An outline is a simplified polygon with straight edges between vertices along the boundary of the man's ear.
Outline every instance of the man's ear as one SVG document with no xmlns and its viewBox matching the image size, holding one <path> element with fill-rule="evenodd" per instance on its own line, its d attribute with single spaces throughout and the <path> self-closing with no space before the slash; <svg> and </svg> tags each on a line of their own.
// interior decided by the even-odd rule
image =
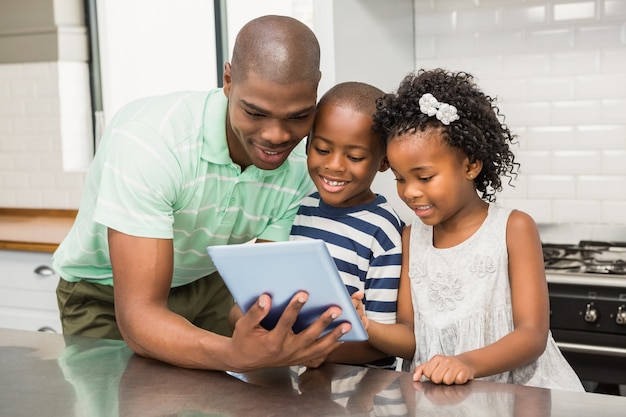
<svg viewBox="0 0 626 417">
<path fill-rule="evenodd" d="M 230 92 L 232 83 L 231 66 L 230 62 L 226 62 L 224 66 L 223 81 L 223 91 L 226 97 L 229 97 Z"/>
<path fill-rule="evenodd" d="M 381 160 L 380 165 L 378 171 L 381 172 L 383 172 L 390 168 L 389 163 L 387 158 L 386 156 Z"/>
</svg>

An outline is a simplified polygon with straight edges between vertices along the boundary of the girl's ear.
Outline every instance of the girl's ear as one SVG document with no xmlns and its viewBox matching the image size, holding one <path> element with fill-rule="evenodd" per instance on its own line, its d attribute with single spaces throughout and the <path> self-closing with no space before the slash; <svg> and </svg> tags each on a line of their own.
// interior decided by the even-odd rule
<svg viewBox="0 0 626 417">
<path fill-rule="evenodd" d="M 483 163 L 482 161 L 478 160 L 472 163 L 468 161 L 466 165 L 466 174 L 467 178 L 473 181 L 480 173 L 482 169 Z"/>
<path fill-rule="evenodd" d="M 379 172 L 383 172 L 390 168 L 389 163 L 386 157 L 383 157 L 383 158 L 380 163 L 379 169 L 378 170 Z"/>
</svg>

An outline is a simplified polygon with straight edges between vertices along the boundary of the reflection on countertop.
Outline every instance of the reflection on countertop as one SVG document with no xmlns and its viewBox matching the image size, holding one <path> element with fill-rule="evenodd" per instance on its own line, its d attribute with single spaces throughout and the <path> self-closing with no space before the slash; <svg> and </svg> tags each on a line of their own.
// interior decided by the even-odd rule
<svg viewBox="0 0 626 417">
<path fill-rule="evenodd" d="M 213 416 L 218 415 L 241 416 L 337 416 L 341 415 L 378 416 L 456 416 L 464 415 L 534 417 L 589 415 L 622 416 L 626 407 L 626 398 L 598 394 L 558 391 L 516 385 L 477 381 L 458 386 L 439 386 L 428 383 L 414 383 L 409 373 L 340 365 L 325 365 L 316 369 L 301 367 L 272 368 L 248 373 L 231 373 L 183 369 L 134 355 L 124 342 L 4 329 L 0 329 L 0 401 L 4 414 L 16 417 L 42 415 L 49 417 L 174 416 Z"/>
</svg>

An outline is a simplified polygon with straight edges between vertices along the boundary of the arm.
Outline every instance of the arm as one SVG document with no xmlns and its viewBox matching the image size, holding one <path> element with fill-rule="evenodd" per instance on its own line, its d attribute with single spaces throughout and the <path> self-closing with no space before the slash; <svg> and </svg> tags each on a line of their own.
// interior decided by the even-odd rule
<svg viewBox="0 0 626 417">
<path fill-rule="evenodd" d="M 531 217 L 521 211 L 512 211 L 507 224 L 507 244 L 514 330 L 493 344 L 452 357 L 437 356 L 427 362 L 416 367 L 414 379 L 419 380 L 423 374 L 436 383 L 464 383 L 474 378 L 497 374 L 520 367 L 538 358 L 545 349 L 549 327 L 549 301 L 540 238 L 535 224 Z"/>
<path fill-rule="evenodd" d="M 406 243 L 403 232 L 401 244 L 399 235 L 397 236 L 398 242 L 394 248 L 380 254 L 372 261 L 368 273 L 367 280 L 372 280 L 400 275 L 396 303 L 395 324 L 383 323 L 367 317 L 365 313 L 366 306 L 362 302 L 364 294 L 360 291 L 352 295 L 353 302 L 368 333 L 369 341 L 348 343 L 340 347 L 329 355 L 328 361 L 343 363 L 361 364 L 391 356 L 407 357 L 412 360 L 415 348 L 413 329 L 413 314 L 408 275 L 402 279 L 402 269 L 398 258 L 394 261 L 389 261 L 395 254 L 399 255 L 399 249 L 401 245 L 408 244 L 408 235 L 406 235 Z M 373 284 L 366 292 L 368 302 L 375 302 L 381 300 L 388 300 L 385 296 L 386 289 L 378 290 Z M 404 255 L 408 258 L 408 248 L 403 253 L 402 264 L 405 263 Z"/>
<path fill-rule="evenodd" d="M 377 349 L 390 355 L 412 360 L 415 352 L 415 339 L 413 327 L 413 308 L 411 296 L 410 282 L 408 274 L 410 233 L 411 227 L 407 226 L 403 231 L 402 238 L 402 267 L 401 269 L 397 303 L 397 316 L 395 324 L 382 324 L 369 319 L 364 324 L 369 336 L 369 343 Z"/>
<path fill-rule="evenodd" d="M 323 330 L 341 313 L 339 308 L 330 308 L 310 327 L 296 335 L 291 329 L 301 307 L 306 301 L 306 293 L 298 293 L 287 307 L 276 327 L 271 332 L 261 328 L 260 321 L 268 314 L 271 303 L 271 298 L 263 294 L 251 309 L 237 321 L 232 338 L 221 336 L 196 327 L 167 308 L 167 300 L 172 280 L 173 258 L 172 240 L 166 239 L 141 238 L 128 235 L 109 229 L 108 236 L 113 271 L 116 318 L 122 335 L 133 351 L 140 355 L 156 359 L 182 367 L 242 372 L 263 367 L 292 365 L 304 363 L 321 363 L 328 353 L 340 344 L 336 339 L 349 330 L 349 324 L 344 324 L 318 339 Z"/>
</svg>

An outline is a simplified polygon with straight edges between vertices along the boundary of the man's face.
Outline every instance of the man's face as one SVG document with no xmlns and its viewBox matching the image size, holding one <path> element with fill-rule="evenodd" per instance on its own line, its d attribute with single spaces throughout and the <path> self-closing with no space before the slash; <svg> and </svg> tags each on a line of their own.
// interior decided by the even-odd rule
<svg viewBox="0 0 626 417">
<path fill-rule="evenodd" d="M 317 94 L 317 83 L 301 82 L 286 84 L 281 84 L 270 81 L 251 73 L 245 79 L 232 82 L 230 75 L 230 68 L 227 64 L 224 79 L 224 93 L 229 100 L 226 123 L 227 140 L 232 160 L 243 168 L 253 164 L 261 169 L 268 170 L 276 169 L 286 160 L 290 153 L 310 131 L 314 119 Z"/>
</svg>

